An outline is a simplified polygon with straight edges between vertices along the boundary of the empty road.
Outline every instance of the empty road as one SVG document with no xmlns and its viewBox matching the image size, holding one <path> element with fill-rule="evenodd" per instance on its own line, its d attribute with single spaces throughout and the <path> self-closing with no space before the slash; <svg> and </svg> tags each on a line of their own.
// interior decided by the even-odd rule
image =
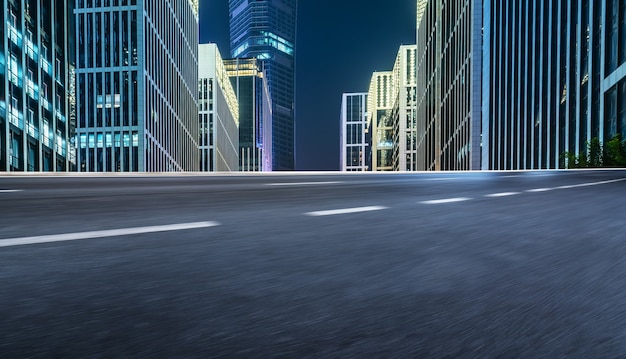
<svg viewBox="0 0 626 359">
<path fill-rule="evenodd" d="M 626 354 L 626 170 L 570 171 L 379 174 L 155 175 L 149 176 L 21 176 L 0 174 L 0 358 L 159 358 L 366 358 L 470 358 L 517 357 L 618 358 Z"/>
</svg>

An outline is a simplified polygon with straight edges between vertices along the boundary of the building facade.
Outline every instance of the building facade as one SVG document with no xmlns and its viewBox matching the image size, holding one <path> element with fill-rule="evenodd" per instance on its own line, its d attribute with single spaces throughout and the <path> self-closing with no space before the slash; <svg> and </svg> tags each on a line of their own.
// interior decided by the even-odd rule
<svg viewBox="0 0 626 359">
<path fill-rule="evenodd" d="M 199 97 L 200 101 L 199 120 L 200 134 L 199 141 L 200 165 L 201 171 L 216 172 L 232 172 L 239 171 L 239 109 L 236 95 L 233 89 L 230 78 L 216 44 L 200 44 L 199 49 L 199 84 L 200 92 Z"/>
<path fill-rule="evenodd" d="M 265 79 L 265 73 L 262 69 L 262 63 L 256 58 L 236 59 L 224 60 L 225 67 L 236 95 L 239 111 L 239 170 L 245 172 L 271 171 L 271 167 L 265 167 L 267 156 L 271 156 L 271 147 L 267 147 L 263 135 L 268 129 L 271 137 L 272 116 L 266 116 L 264 109 L 271 106 L 271 102 Z M 265 148 L 269 148 L 266 154 Z"/>
<path fill-rule="evenodd" d="M 482 88 L 482 22 L 483 2 L 466 0 L 443 1 L 435 0 L 418 0 L 417 39 L 417 81 L 420 85 L 417 92 L 417 170 L 474 170 L 481 169 L 481 144 L 482 116 L 481 112 Z"/>
<path fill-rule="evenodd" d="M 342 96 L 340 138 L 340 170 L 345 172 L 368 171 L 370 166 L 369 141 L 368 134 L 368 93 L 344 93 Z"/>
<path fill-rule="evenodd" d="M 0 55 L 0 171 L 71 171 L 74 165 L 73 147 L 70 142 L 74 132 L 74 82 L 72 29 L 73 22 L 70 16 L 73 3 L 65 1 L 2 0 L 3 11 L 0 19 L 3 32 Z"/>
<path fill-rule="evenodd" d="M 260 1 L 238 0 L 229 0 L 231 58 L 254 57 L 262 61 L 267 75 L 267 80 L 272 102 L 273 170 L 295 170 L 295 52 L 297 0 L 264 0 Z"/>
<path fill-rule="evenodd" d="M 198 4 L 196 0 L 175 1 L 171 0 L 155 1 L 124 0 L 100 1 L 77 0 L 74 12 L 77 29 L 76 83 L 77 99 L 77 134 L 76 138 L 78 170 L 82 172 L 175 171 L 195 171 L 199 169 L 198 132 Z"/>
<path fill-rule="evenodd" d="M 600 89 L 599 97 L 601 113 L 600 117 L 602 128 L 598 130 L 598 134 L 602 136 L 601 141 L 605 142 L 619 134 L 626 140 L 626 2 L 618 0 L 608 0 L 599 4 L 592 2 L 593 15 L 600 14 L 599 18 L 605 26 L 593 26 L 594 30 L 603 40 L 601 46 L 595 45 L 592 52 L 593 56 L 603 55 L 603 60 L 596 66 L 600 68 L 600 83 L 595 85 Z M 594 21 L 593 17 L 590 21 Z"/>
<path fill-rule="evenodd" d="M 371 150 L 371 171 L 394 171 L 394 113 L 393 115 L 394 102 L 397 96 L 394 84 L 394 76 L 392 71 L 386 71 L 384 72 L 374 72 L 371 79 L 368 95 L 368 130 L 370 134 Z"/>
</svg>

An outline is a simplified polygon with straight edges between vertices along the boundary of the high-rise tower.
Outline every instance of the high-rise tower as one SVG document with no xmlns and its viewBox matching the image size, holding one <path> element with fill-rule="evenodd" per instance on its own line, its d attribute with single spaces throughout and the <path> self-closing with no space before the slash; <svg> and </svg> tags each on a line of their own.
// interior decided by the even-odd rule
<svg viewBox="0 0 626 359">
<path fill-rule="evenodd" d="M 263 61 L 272 103 L 273 122 L 272 129 L 273 146 L 272 150 L 273 170 L 293 170 L 295 166 L 295 122 L 294 118 L 295 108 L 295 99 L 294 92 L 296 23 L 297 5 L 297 0 L 229 0 L 231 57 L 235 58 L 254 57 Z"/>
<path fill-rule="evenodd" d="M 76 1 L 75 16 L 77 28 L 77 126 L 78 168 L 80 172 L 137 171 L 193 171 L 199 169 L 198 133 L 198 0 L 177 1 L 169 0 L 151 1 L 121 0 L 117 1 Z"/>
</svg>

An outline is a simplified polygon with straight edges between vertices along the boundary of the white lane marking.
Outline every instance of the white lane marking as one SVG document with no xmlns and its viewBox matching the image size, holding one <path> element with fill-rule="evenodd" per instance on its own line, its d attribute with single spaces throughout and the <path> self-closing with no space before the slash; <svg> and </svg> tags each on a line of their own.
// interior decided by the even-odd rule
<svg viewBox="0 0 626 359">
<path fill-rule="evenodd" d="M 471 200 L 471 198 L 459 197 L 458 198 L 454 198 L 442 199 L 434 200 L 422 201 L 418 203 L 431 205 L 434 204 L 440 204 L 453 203 L 467 201 Z"/>
<path fill-rule="evenodd" d="M 624 181 L 626 180 L 626 178 L 620 178 L 622 179 L 617 179 L 604 181 L 598 182 L 586 183 L 574 185 L 566 185 L 558 187 L 556 188 L 559 189 L 567 189 L 583 187 L 598 185 L 606 184 Z"/>
<path fill-rule="evenodd" d="M 44 243 L 70 241 L 99 238 L 149 233 L 175 231 L 213 227 L 220 225 L 218 222 L 207 222 L 184 223 L 167 225 L 140 227 L 119 229 L 96 231 L 71 233 L 63 234 L 37 236 L 16 238 L 0 239 L 0 247 L 4 247 L 26 245 Z"/>
<path fill-rule="evenodd" d="M 538 188 L 534 189 L 528 190 L 525 192 L 534 193 L 541 192 L 545 192 L 553 190 L 553 188 Z"/>
<path fill-rule="evenodd" d="M 431 178 L 429 179 L 424 179 L 427 181 L 442 181 L 459 180 L 463 178 Z"/>
<path fill-rule="evenodd" d="M 388 207 L 380 206 L 369 206 L 367 207 L 350 208 L 331 210 L 319 211 L 309 212 L 304 215 L 317 217 L 320 216 L 325 216 L 356 213 L 384 210 L 389 208 Z"/>
<path fill-rule="evenodd" d="M 271 183 L 265 184 L 268 186 L 303 186 L 320 185 L 339 184 L 344 182 L 338 181 L 329 181 L 327 182 L 305 182 L 285 183 Z"/>
<path fill-rule="evenodd" d="M 519 192 L 501 192 L 503 193 L 499 193 L 489 194 L 484 197 L 496 198 L 499 197 L 504 197 L 518 195 L 521 193 Z"/>
<path fill-rule="evenodd" d="M 20 192 L 24 190 L 8 189 L 3 189 L 5 190 L 0 190 L 0 193 L 9 193 Z"/>
</svg>

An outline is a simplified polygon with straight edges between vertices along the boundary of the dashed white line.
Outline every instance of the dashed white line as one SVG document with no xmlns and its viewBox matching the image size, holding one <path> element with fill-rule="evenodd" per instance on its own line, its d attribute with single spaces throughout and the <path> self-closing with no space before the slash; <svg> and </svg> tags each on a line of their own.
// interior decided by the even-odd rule
<svg viewBox="0 0 626 359">
<path fill-rule="evenodd" d="M 447 181 L 456 180 L 460 180 L 463 178 L 431 178 L 429 179 L 425 179 L 425 181 Z"/>
<path fill-rule="evenodd" d="M 553 188 L 534 188 L 536 189 L 532 189 L 525 191 L 531 193 L 545 192 L 553 190 Z"/>
<path fill-rule="evenodd" d="M 566 185 L 558 187 L 556 188 L 559 189 L 567 189 L 583 187 L 598 185 L 606 184 L 624 181 L 626 180 L 626 178 L 620 178 L 622 179 L 617 179 L 604 181 L 598 182 L 586 183 L 574 185 Z"/>
<path fill-rule="evenodd" d="M 10 193 L 21 192 L 24 190 L 10 189 L 0 189 L 0 193 Z"/>
<path fill-rule="evenodd" d="M 497 193 L 485 195 L 485 197 L 495 198 L 502 197 L 512 196 L 520 194 L 520 192 L 503 192 L 501 193 Z"/>
<path fill-rule="evenodd" d="M 265 185 L 270 186 L 307 186 L 320 185 L 324 185 L 339 184 L 344 182 L 336 181 L 329 181 L 327 182 L 304 182 L 284 183 L 269 183 Z"/>
<path fill-rule="evenodd" d="M 380 206 L 369 206 L 365 207 L 350 208 L 330 210 L 321 211 L 317 211 L 305 213 L 304 215 L 317 217 L 322 216 L 326 216 L 346 214 L 366 212 L 373 211 L 378 211 L 388 209 L 388 207 Z"/>
<path fill-rule="evenodd" d="M 153 226 L 139 227 L 98 231 L 82 232 L 62 234 L 25 237 L 16 238 L 0 239 L 0 247 L 4 247 L 25 245 L 45 243 L 69 241 L 120 236 L 139 234 L 174 231 L 213 227 L 219 225 L 219 223 L 207 221 L 209 222 L 200 222 Z"/>
<path fill-rule="evenodd" d="M 472 199 L 470 198 L 463 197 L 460 197 L 456 198 L 451 198 L 434 200 L 422 201 L 418 203 L 431 205 L 438 204 L 456 203 L 459 202 L 468 201 Z"/>
</svg>

